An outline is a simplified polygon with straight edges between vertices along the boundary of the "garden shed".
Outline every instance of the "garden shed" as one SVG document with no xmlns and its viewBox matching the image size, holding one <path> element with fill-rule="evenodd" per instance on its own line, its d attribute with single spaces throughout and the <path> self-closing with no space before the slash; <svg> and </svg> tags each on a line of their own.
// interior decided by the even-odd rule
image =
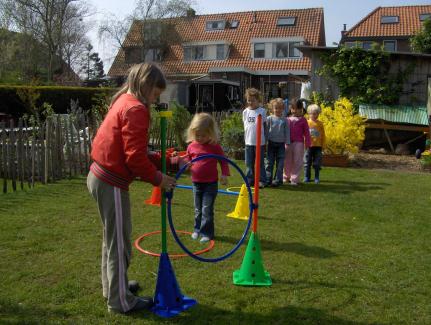
<svg viewBox="0 0 431 325">
<path fill-rule="evenodd" d="M 359 105 L 359 114 L 367 119 L 366 124 L 366 130 L 363 148 L 367 148 L 379 146 L 388 147 L 392 152 L 405 153 L 412 153 L 418 148 L 423 149 L 425 140 L 429 131 L 428 116 L 427 108 L 424 106 L 394 106 L 372 105 Z"/>
</svg>

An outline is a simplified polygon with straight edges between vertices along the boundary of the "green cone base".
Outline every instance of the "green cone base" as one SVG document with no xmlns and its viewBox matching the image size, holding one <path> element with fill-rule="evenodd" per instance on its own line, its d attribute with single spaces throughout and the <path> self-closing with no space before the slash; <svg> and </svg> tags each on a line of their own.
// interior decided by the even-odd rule
<svg viewBox="0 0 431 325">
<path fill-rule="evenodd" d="M 272 281 L 270 275 L 264 268 L 262 260 L 260 242 L 256 233 L 252 233 L 246 249 L 245 255 L 240 269 L 233 272 L 233 282 L 235 285 L 250 286 L 268 286 L 272 285 Z"/>
</svg>

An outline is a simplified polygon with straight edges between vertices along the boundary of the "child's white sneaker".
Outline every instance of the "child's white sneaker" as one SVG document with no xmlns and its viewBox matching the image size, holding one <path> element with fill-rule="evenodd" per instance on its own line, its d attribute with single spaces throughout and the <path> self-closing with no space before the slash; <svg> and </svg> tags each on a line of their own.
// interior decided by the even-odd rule
<svg viewBox="0 0 431 325">
<path fill-rule="evenodd" d="M 197 232 L 193 232 L 191 236 L 192 239 L 195 240 L 198 238 L 199 234 Z"/>
<path fill-rule="evenodd" d="M 295 182 L 290 182 L 289 185 L 293 186 L 297 186 L 299 184 Z"/>
<path fill-rule="evenodd" d="M 210 238 L 208 236 L 204 236 L 200 239 L 200 243 L 205 243 L 210 241 Z"/>
</svg>

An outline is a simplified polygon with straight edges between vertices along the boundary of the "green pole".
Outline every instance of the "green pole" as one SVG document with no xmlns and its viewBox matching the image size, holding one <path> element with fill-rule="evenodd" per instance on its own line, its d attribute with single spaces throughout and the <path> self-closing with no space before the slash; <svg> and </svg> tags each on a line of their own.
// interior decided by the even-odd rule
<svg viewBox="0 0 431 325">
<path fill-rule="evenodd" d="M 166 144 L 167 122 L 167 118 L 172 116 L 172 112 L 168 111 L 160 111 L 161 129 L 161 170 L 163 174 L 166 174 Z M 166 227 L 167 229 L 166 222 L 166 195 L 164 190 L 162 188 L 161 193 L 162 194 L 161 201 L 161 213 L 162 235 L 162 253 L 167 253 L 167 248 Z"/>
</svg>

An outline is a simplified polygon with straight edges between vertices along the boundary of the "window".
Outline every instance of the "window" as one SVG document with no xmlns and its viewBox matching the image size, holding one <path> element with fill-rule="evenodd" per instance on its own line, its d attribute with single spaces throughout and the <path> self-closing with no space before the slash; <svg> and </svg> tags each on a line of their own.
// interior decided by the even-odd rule
<svg viewBox="0 0 431 325">
<path fill-rule="evenodd" d="M 384 40 L 383 43 L 385 52 L 386 51 L 391 52 L 395 52 L 396 50 L 396 41 L 394 40 Z"/>
<path fill-rule="evenodd" d="M 296 22 L 296 17 L 279 17 L 277 21 L 277 26 L 294 26 Z"/>
<path fill-rule="evenodd" d="M 298 42 L 280 42 L 278 43 L 274 43 L 273 48 L 273 58 L 277 58 L 281 59 L 286 58 L 296 58 L 301 56 L 300 51 L 296 48 L 302 43 Z"/>
<path fill-rule="evenodd" d="M 191 46 L 187 47 L 184 47 L 184 61 L 203 60 L 204 60 L 204 46 Z"/>
<path fill-rule="evenodd" d="M 226 58 L 225 51 L 225 45 L 223 44 L 217 44 L 216 53 L 216 59 L 219 60 L 224 60 Z"/>
<path fill-rule="evenodd" d="M 285 42 L 281 43 L 277 43 L 274 45 L 275 49 L 275 57 L 278 58 L 287 58 L 289 55 L 289 44 L 288 42 Z"/>
<path fill-rule="evenodd" d="M 399 23 L 399 16 L 381 16 L 381 22 L 382 24 L 386 24 Z"/>
<path fill-rule="evenodd" d="M 358 46 L 358 42 L 346 42 L 345 41 L 344 46 L 348 48 L 353 48 Z"/>
<path fill-rule="evenodd" d="M 184 45 L 183 50 L 184 48 L 184 61 L 191 61 L 214 60 L 224 60 L 228 57 L 229 49 L 229 45 L 225 43 L 221 44 L 213 44 L 191 45 L 193 44 L 188 45 Z"/>
<path fill-rule="evenodd" d="M 206 29 L 207 31 L 216 30 L 223 30 L 225 27 L 225 22 L 224 20 L 221 20 L 217 21 L 207 21 L 206 24 Z"/>
<path fill-rule="evenodd" d="M 238 28 L 239 24 L 239 21 L 238 20 L 233 20 L 230 24 L 230 26 L 233 30 L 234 29 Z"/>
<path fill-rule="evenodd" d="M 147 52 L 145 58 L 145 62 L 154 62 L 161 61 L 162 57 L 161 54 L 161 50 L 159 49 L 147 49 Z"/>
<path fill-rule="evenodd" d="M 289 57 L 299 57 L 301 56 L 300 52 L 297 48 L 300 44 L 300 42 L 290 42 L 289 45 Z"/>
<path fill-rule="evenodd" d="M 264 58 L 265 56 L 265 44 L 263 43 L 255 43 L 254 46 L 254 58 Z"/>
<path fill-rule="evenodd" d="M 362 44 L 362 48 L 366 50 L 370 50 L 372 47 L 372 42 L 368 41 L 364 41 Z"/>
<path fill-rule="evenodd" d="M 425 14 L 420 14 L 419 17 L 420 21 L 424 21 L 428 19 L 431 19 L 431 13 L 423 13 Z"/>
</svg>

